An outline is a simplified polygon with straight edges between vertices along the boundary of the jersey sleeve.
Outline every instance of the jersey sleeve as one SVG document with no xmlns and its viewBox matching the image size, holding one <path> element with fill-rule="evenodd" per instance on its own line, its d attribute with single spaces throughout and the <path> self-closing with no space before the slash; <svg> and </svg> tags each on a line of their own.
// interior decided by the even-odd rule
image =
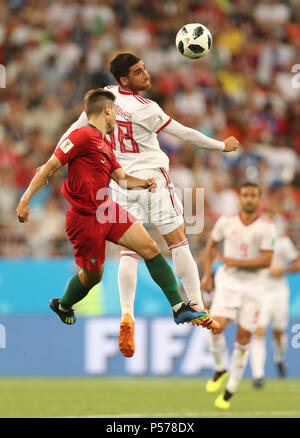
<svg viewBox="0 0 300 438">
<path fill-rule="evenodd" d="M 62 165 L 65 165 L 73 159 L 79 156 L 84 152 L 82 147 L 83 143 L 83 135 L 76 130 L 70 134 L 67 138 L 63 139 L 54 151 L 54 155 L 58 158 Z"/>
<path fill-rule="evenodd" d="M 299 258 L 299 253 L 292 241 L 288 236 L 286 236 L 284 242 L 284 256 L 285 258 L 288 263 L 292 263 L 294 261 L 298 258 Z"/>
<path fill-rule="evenodd" d="M 225 237 L 224 231 L 225 229 L 226 216 L 221 216 L 217 221 L 215 224 L 211 233 L 211 239 L 212 237 L 213 241 L 218 242 L 222 241 Z"/>
<path fill-rule="evenodd" d="M 274 251 L 276 239 L 276 232 L 275 225 L 272 223 L 267 222 L 264 228 L 263 229 L 263 236 L 262 236 L 260 249 L 262 250 L 269 251 Z"/>
<path fill-rule="evenodd" d="M 122 168 L 121 164 L 118 162 L 115 156 L 114 152 L 112 152 L 112 164 L 111 173 L 112 173 L 119 168 Z"/>
<path fill-rule="evenodd" d="M 74 131 L 84 126 L 88 125 L 88 119 L 85 111 L 83 111 L 79 117 L 68 129 L 63 135 L 60 139 L 56 147 L 58 147 L 63 141 L 63 140 L 67 139 L 70 134 Z"/>
<path fill-rule="evenodd" d="M 217 150 L 223 151 L 225 148 L 225 143 L 206 136 L 202 133 L 196 130 L 185 126 L 174 120 L 171 120 L 170 123 L 160 129 L 165 129 L 165 132 L 178 138 L 184 142 L 188 143 L 198 148 Z"/>
<path fill-rule="evenodd" d="M 142 126 L 151 132 L 159 133 L 163 129 L 172 121 L 172 118 L 165 113 L 156 102 L 150 101 L 150 103 L 145 103 L 135 112 L 134 117 L 134 123 Z"/>
</svg>

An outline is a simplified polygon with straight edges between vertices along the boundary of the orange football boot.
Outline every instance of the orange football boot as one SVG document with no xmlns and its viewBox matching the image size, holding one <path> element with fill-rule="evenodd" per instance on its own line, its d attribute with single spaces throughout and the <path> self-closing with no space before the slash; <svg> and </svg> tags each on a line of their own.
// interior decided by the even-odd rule
<svg viewBox="0 0 300 438">
<path fill-rule="evenodd" d="M 203 311 L 207 313 L 208 314 L 191 322 L 192 325 L 195 325 L 202 326 L 208 329 L 218 329 L 220 328 L 220 324 L 216 321 L 212 319 L 209 315 L 210 310 L 203 308 Z M 199 310 L 197 307 L 193 306 L 190 307 L 194 307 L 192 308 Z"/>
<path fill-rule="evenodd" d="M 133 356 L 135 351 L 134 332 L 134 327 L 135 323 L 133 319 L 129 313 L 126 313 L 122 319 L 120 326 L 119 344 L 119 348 L 121 352 L 124 356 L 129 358 Z"/>
</svg>

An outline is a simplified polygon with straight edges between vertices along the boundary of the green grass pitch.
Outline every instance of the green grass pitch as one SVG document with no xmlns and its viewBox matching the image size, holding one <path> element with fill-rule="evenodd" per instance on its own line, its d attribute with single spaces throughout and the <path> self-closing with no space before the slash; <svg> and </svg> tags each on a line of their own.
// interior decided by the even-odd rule
<svg viewBox="0 0 300 438">
<path fill-rule="evenodd" d="M 213 404 L 217 394 L 205 394 L 205 380 L 193 378 L 176 379 L 172 378 L 54 378 L 0 378 L 0 418 L 87 417 L 122 418 L 194 418 L 198 417 L 217 418 L 272 418 L 278 417 L 282 418 L 293 417 L 300 418 L 300 380 L 267 380 L 264 389 L 253 389 L 251 380 L 243 380 L 240 385 L 236 394 L 232 400 L 230 411 L 223 412 L 216 409 Z"/>
</svg>

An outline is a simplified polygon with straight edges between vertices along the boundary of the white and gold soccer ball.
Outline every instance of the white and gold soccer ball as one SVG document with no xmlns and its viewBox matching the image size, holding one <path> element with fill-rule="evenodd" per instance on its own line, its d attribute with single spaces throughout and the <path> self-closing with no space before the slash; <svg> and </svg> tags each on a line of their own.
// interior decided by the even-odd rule
<svg viewBox="0 0 300 438">
<path fill-rule="evenodd" d="M 210 50 L 212 43 L 212 37 L 210 32 L 204 25 L 197 23 L 190 23 L 182 27 L 178 32 L 176 36 L 176 46 L 179 52 L 184 56 L 193 59 L 200 58 L 206 55 Z"/>
</svg>

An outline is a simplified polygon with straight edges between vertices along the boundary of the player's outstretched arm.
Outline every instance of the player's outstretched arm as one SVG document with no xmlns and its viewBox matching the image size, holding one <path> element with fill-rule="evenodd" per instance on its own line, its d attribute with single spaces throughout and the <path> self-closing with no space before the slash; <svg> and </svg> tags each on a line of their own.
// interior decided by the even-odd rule
<svg viewBox="0 0 300 438">
<path fill-rule="evenodd" d="M 28 221 L 29 215 L 29 202 L 33 195 L 43 186 L 47 184 L 49 178 L 59 170 L 63 166 L 59 160 L 56 156 L 52 155 L 50 159 L 45 163 L 35 175 L 31 181 L 27 189 L 21 198 L 18 205 L 16 210 L 19 221 L 23 223 Z"/>
<path fill-rule="evenodd" d="M 300 260 L 299 258 L 295 260 L 290 264 L 291 265 L 281 268 L 283 267 L 277 267 L 275 266 L 271 267 L 270 272 L 271 276 L 276 277 L 280 277 L 288 273 L 294 273 L 300 271 Z"/>
<path fill-rule="evenodd" d="M 217 243 L 210 237 L 206 245 L 204 252 L 204 275 L 202 279 L 201 278 L 201 283 L 202 287 L 205 292 L 211 292 L 211 291 L 213 287 L 212 266 L 216 247 Z"/>
<path fill-rule="evenodd" d="M 270 267 L 272 260 L 273 255 L 273 251 L 271 250 L 267 250 L 265 251 L 261 251 L 261 255 L 258 257 L 251 259 L 246 260 L 240 259 L 235 259 L 222 256 L 221 259 L 227 267 L 234 267 L 241 268 L 245 269 L 266 268 Z"/>
<path fill-rule="evenodd" d="M 155 178 L 149 178 L 145 180 L 143 179 L 136 178 L 127 174 L 123 168 L 117 168 L 111 175 L 112 179 L 122 188 L 126 190 L 137 189 L 146 189 L 150 190 L 157 187 L 156 183 Z"/>
<path fill-rule="evenodd" d="M 299 258 L 295 260 L 291 263 L 291 265 L 285 268 L 285 273 L 292 273 L 300 271 L 300 260 Z"/>
<path fill-rule="evenodd" d="M 183 141 L 192 145 L 198 148 L 210 149 L 215 150 L 219 150 L 225 152 L 231 152 L 237 150 L 239 146 L 239 142 L 236 138 L 232 136 L 227 138 L 224 142 L 213 139 L 194 129 L 185 126 L 174 120 L 172 120 L 163 130 L 163 131 L 176 137 Z"/>
</svg>

